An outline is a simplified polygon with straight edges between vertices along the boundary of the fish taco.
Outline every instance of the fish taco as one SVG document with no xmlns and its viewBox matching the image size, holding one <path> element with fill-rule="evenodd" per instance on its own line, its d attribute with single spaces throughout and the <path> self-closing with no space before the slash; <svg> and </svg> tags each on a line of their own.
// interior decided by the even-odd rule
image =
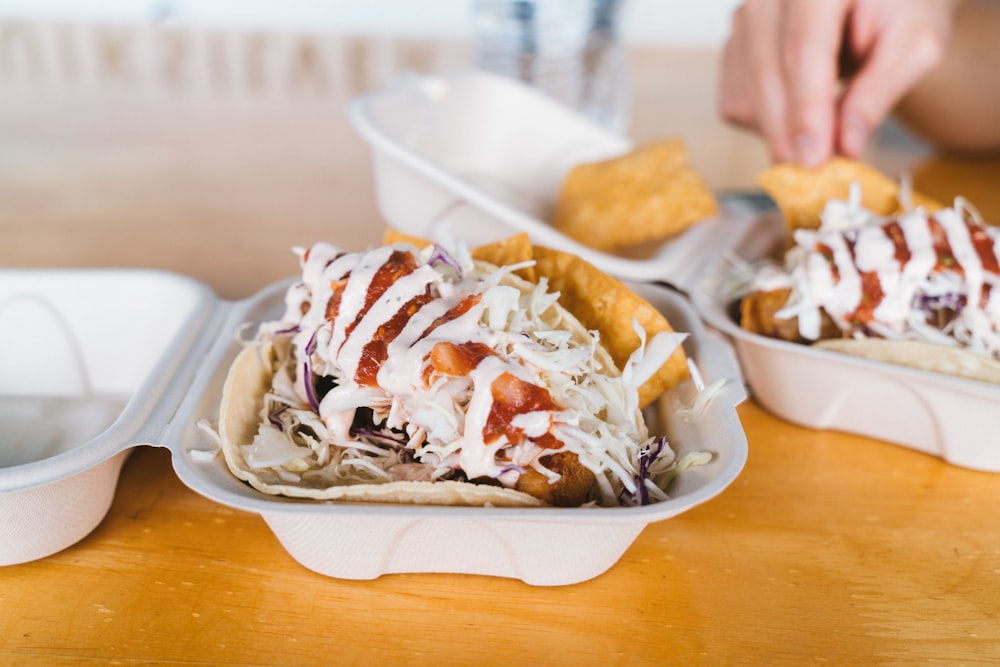
<svg viewBox="0 0 1000 667">
<path fill-rule="evenodd" d="M 845 198 L 814 193 L 807 204 L 820 210 L 806 213 L 807 205 L 796 209 L 796 219 L 788 219 L 791 240 L 780 262 L 768 262 L 758 268 L 741 301 L 741 324 L 744 330 L 875 360 L 975 380 L 1000 384 L 1000 267 L 1000 229 L 990 225 L 961 197 L 951 206 L 942 206 L 914 192 L 908 197 L 886 187 L 887 179 L 878 180 L 873 189 L 870 169 L 850 169 L 852 163 L 841 161 L 818 172 L 856 178 L 840 185 Z M 785 213 L 804 197 L 786 191 L 795 181 L 792 167 L 782 167 L 783 180 L 765 179 L 771 194 Z M 873 204 L 869 192 L 890 192 Z M 806 184 L 825 179 L 809 174 Z"/>
<path fill-rule="evenodd" d="M 653 397 L 640 398 L 640 387 L 678 384 L 688 373 L 680 335 L 665 322 L 640 325 L 636 318 L 626 324 L 637 342 L 621 363 L 604 346 L 597 327 L 582 324 L 559 300 L 545 276 L 536 276 L 531 244 L 521 239 L 526 261 L 517 262 L 510 244 L 492 248 L 507 266 L 482 261 L 463 249 L 398 241 L 366 252 L 348 252 L 324 242 L 299 251 L 302 276 L 286 292 L 284 316 L 263 324 L 234 361 L 225 384 L 219 426 L 225 460 L 232 473 L 264 493 L 321 500 L 491 506 L 612 506 L 642 504 L 666 499 L 665 487 L 680 465 L 664 438 L 650 436 L 640 408 Z M 571 283 L 600 272 L 588 265 L 567 281 L 563 292 L 581 298 Z M 613 279 L 604 287 L 637 296 Z"/>
</svg>

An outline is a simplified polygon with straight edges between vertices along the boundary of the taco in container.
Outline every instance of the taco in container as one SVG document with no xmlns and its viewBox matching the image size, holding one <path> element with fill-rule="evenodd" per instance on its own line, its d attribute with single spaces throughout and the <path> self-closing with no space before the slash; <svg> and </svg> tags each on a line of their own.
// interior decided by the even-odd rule
<svg viewBox="0 0 1000 667">
<path fill-rule="evenodd" d="M 527 506 L 632 505 L 664 500 L 666 483 L 679 467 L 665 439 L 649 436 L 641 410 L 639 388 L 665 374 L 676 384 L 688 372 L 680 340 L 664 321 L 655 336 L 636 323 L 632 334 L 639 342 L 620 369 L 597 335 L 560 304 L 543 276 L 535 284 L 514 273 L 533 276 L 534 261 L 502 267 L 473 259 L 467 251 L 397 242 L 366 252 L 347 252 L 323 242 L 299 251 L 302 278 L 287 290 L 285 315 L 278 321 L 263 323 L 232 365 L 225 386 L 219 426 L 225 460 L 233 474 L 262 492 L 309 499 L 459 505 Z"/>
<path fill-rule="evenodd" d="M 791 243 L 780 263 L 761 266 L 741 303 L 741 326 L 756 333 L 877 360 L 985 382 L 1000 383 L 1000 229 L 987 225 L 969 204 L 959 197 L 952 207 L 939 206 L 920 196 L 872 210 L 864 197 L 865 181 L 851 182 L 845 198 L 826 199 L 815 225 L 798 225 L 791 221 Z M 788 200 L 786 193 L 778 191 L 775 198 L 779 203 Z"/>
</svg>

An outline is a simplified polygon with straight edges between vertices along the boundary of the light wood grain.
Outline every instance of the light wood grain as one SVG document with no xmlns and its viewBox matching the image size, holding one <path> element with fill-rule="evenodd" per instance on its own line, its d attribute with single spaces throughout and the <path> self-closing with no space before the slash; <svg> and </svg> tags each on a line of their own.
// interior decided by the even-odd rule
<svg viewBox="0 0 1000 667">
<path fill-rule="evenodd" d="M 906 448 L 839 433 L 812 431 L 781 422 L 750 401 L 738 409 L 751 445 L 746 471 L 721 496 L 679 517 L 649 526 L 613 568 L 596 579 L 568 587 L 538 588 L 500 578 L 414 574 L 386 576 L 373 581 L 343 581 L 316 575 L 292 560 L 259 517 L 214 504 L 186 488 L 173 473 L 166 450 L 139 447 L 126 463 L 110 513 L 99 527 L 80 543 L 44 560 L 0 569 L 0 665 L 102 664 L 573 664 L 577 665 L 958 663 L 989 664 L 1000 656 L 1000 476 L 960 469 Z M 383 229 L 374 201 L 368 151 L 347 125 L 342 104 L 358 89 L 378 83 L 370 72 L 404 51 L 426 66 L 460 62 L 464 52 L 453 45 L 396 45 L 343 38 L 306 47 L 265 34 L 241 43 L 253 62 L 269 53 L 298 53 L 307 75 L 269 80 L 262 68 L 242 90 L 218 61 L 212 80 L 185 78 L 187 60 L 177 55 L 156 87 L 144 80 L 134 41 L 117 32 L 111 70 L 87 77 L 18 65 L 0 90 L 0 264 L 26 266 L 153 266 L 192 275 L 226 298 L 244 297 L 296 270 L 289 247 L 325 238 L 356 249 L 377 241 Z M 634 136 L 638 141 L 677 133 L 715 189 L 749 189 L 765 158 L 756 140 L 720 124 L 714 111 L 714 53 L 640 50 L 633 52 Z M 875 165 L 912 170 L 917 186 L 937 198 L 965 194 L 989 217 L 1000 220 L 1000 162 L 944 160 L 892 135 L 880 139 L 868 157 Z M 346 59 L 340 67 L 320 68 L 325 48 Z M 295 80 L 306 88 L 283 87 L 276 82 Z"/>
</svg>

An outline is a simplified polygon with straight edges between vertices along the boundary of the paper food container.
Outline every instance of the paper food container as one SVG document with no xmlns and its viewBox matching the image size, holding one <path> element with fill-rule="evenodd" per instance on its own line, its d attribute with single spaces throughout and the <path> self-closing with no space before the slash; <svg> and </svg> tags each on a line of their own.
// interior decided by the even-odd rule
<svg viewBox="0 0 1000 667">
<path fill-rule="evenodd" d="M 1000 402 L 1000 387 L 993 385 L 875 361 L 752 334 L 739 328 L 733 296 L 733 264 L 779 257 L 787 232 L 779 215 L 774 211 L 755 217 L 737 234 L 720 244 L 719 253 L 693 291 L 692 298 L 697 311 L 711 327 L 725 334 L 733 343 L 750 392 L 763 407 L 780 418 L 809 428 L 838 430 L 883 440 L 942 458 L 953 465 L 984 471 L 1000 472 L 1000 431 L 996 427 L 996 409 Z"/>
<path fill-rule="evenodd" d="M 355 98 L 348 113 L 355 128 L 372 148 L 375 189 L 380 212 L 391 227 L 412 235 L 429 239 L 438 223 L 446 223 L 454 233 L 474 246 L 526 231 L 536 244 L 572 252 L 614 276 L 637 281 L 667 280 L 684 282 L 692 264 L 686 258 L 696 256 L 713 243 L 713 225 L 700 223 L 641 258 L 630 258 L 595 250 L 563 234 L 550 224 L 559 190 L 568 171 L 577 164 L 621 155 L 633 147 L 629 140 L 598 126 L 575 111 L 513 80 L 474 69 L 451 73 L 402 76 L 383 89 Z"/>
<path fill-rule="evenodd" d="M 71 270 L 0 270 L 0 565 L 29 561 L 49 555 L 83 538 L 101 521 L 110 506 L 120 469 L 131 445 L 154 439 L 171 417 L 194 372 L 214 315 L 215 300 L 207 288 L 187 279 L 153 271 Z"/>
<path fill-rule="evenodd" d="M 457 572 L 514 577 L 538 585 L 568 584 L 594 577 L 611 567 L 648 523 L 676 516 L 714 497 L 736 478 L 745 463 L 747 443 L 734 407 L 745 398 L 735 366 L 721 340 L 707 333 L 687 301 L 663 287 L 634 286 L 668 317 L 676 329 L 692 333 L 684 345 L 708 382 L 727 380 L 699 419 L 679 419 L 676 410 L 693 402 L 694 389 L 689 382 L 666 394 L 650 415 L 652 433 L 666 434 L 676 452 L 708 451 L 712 462 L 682 472 L 672 484 L 669 501 L 635 508 L 507 508 L 449 507 L 302 501 L 261 494 L 231 475 L 215 443 L 198 424 L 201 419 L 216 423 L 225 373 L 241 346 L 235 336 L 240 326 L 278 317 L 284 308 L 285 283 L 273 285 L 247 301 L 221 301 L 205 286 L 176 274 L 141 270 L 0 270 L 0 499 L 0 566 L 43 558 L 81 540 L 102 520 L 111 502 L 122 463 L 135 445 L 169 447 L 175 472 L 193 490 L 218 503 L 261 515 L 291 556 L 306 567 L 334 578 L 368 579 L 392 572 Z"/>
</svg>

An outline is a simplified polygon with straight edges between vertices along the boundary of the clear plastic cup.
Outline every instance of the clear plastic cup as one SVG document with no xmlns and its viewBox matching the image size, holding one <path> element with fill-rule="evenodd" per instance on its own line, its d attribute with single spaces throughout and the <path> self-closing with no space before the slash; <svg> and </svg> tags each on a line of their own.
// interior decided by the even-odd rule
<svg viewBox="0 0 1000 667">
<path fill-rule="evenodd" d="M 628 124 L 629 108 L 629 90 L 627 62 L 618 29 L 619 15 L 624 0 L 472 0 L 472 26 L 478 66 L 488 71 L 520 80 L 535 87 L 607 128 L 617 132 L 624 132 Z"/>
</svg>

